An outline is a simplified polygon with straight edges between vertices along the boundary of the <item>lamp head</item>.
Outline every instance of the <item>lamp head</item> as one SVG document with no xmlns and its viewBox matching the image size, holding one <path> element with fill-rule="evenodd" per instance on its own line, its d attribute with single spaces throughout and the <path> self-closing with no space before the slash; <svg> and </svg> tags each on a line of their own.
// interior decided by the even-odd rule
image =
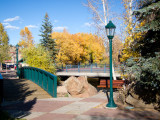
<svg viewBox="0 0 160 120">
<path fill-rule="evenodd" d="M 109 21 L 109 22 L 105 27 L 108 39 L 113 39 L 115 32 L 116 26 L 111 22 L 113 21 Z"/>
<path fill-rule="evenodd" d="M 16 47 L 18 50 L 19 45 L 17 43 Z"/>
</svg>

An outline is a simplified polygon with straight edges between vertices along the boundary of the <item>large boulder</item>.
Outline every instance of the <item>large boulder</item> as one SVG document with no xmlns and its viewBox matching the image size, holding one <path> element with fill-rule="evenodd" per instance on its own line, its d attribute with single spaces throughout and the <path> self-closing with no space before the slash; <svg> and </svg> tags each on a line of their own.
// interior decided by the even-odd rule
<svg viewBox="0 0 160 120">
<path fill-rule="evenodd" d="M 72 76 L 70 77 L 66 80 L 64 85 L 65 85 L 66 88 L 68 93 L 73 97 L 89 97 L 94 95 L 98 93 L 97 92 L 96 88 L 92 86 L 92 85 L 88 83 L 87 78 L 86 76 L 82 76 L 77 78 L 77 77 Z"/>
<path fill-rule="evenodd" d="M 57 96 L 59 97 L 63 97 L 68 96 L 68 93 L 65 87 L 66 86 L 57 86 Z"/>
</svg>

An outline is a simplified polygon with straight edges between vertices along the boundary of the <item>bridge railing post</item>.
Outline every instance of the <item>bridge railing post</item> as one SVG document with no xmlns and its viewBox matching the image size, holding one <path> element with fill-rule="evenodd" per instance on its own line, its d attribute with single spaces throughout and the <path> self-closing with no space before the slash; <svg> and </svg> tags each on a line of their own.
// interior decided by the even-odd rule
<svg viewBox="0 0 160 120">
<path fill-rule="evenodd" d="M 97 63 L 95 63 L 95 67 L 97 68 Z"/>
<path fill-rule="evenodd" d="M 93 72 L 92 67 L 92 63 L 91 66 L 91 74 Z"/>
<path fill-rule="evenodd" d="M 68 72 L 67 68 L 67 64 L 66 67 L 66 72 Z"/>
<path fill-rule="evenodd" d="M 78 72 L 80 72 L 80 65 L 78 63 Z"/>
<path fill-rule="evenodd" d="M 106 64 L 104 64 L 104 73 L 106 73 Z"/>
<path fill-rule="evenodd" d="M 3 82 L 3 78 L 0 72 L 0 106 L 1 108 L 1 103 L 2 105 L 4 95 L 3 91 L 3 87 L 4 83 L 3 85 L 4 80 Z M 7 69 L 7 68 L 6 67 L 6 69 Z"/>
<path fill-rule="evenodd" d="M 62 65 L 62 70 L 63 68 L 63 63 Z"/>
<path fill-rule="evenodd" d="M 53 91 L 54 89 L 53 97 L 57 97 L 57 77 L 55 75 L 54 77 L 53 84 L 54 82 Z"/>
</svg>

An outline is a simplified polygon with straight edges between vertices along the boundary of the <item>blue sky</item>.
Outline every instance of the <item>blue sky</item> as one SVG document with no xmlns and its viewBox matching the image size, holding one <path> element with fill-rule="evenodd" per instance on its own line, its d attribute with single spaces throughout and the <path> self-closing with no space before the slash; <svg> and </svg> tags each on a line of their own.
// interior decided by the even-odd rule
<svg viewBox="0 0 160 120">
<path fill-rule="evenodd" d="M 80 32 L 85 32 L 89 33 L 94 31 L 91 25 L 92 21 L 92 16 L 87 7 L 86 7 L 82 4 L 86 3 L 86 0 L 0 0 L 0 6 L 1 4 L 0 11 L 0 22 L 4 25 L 10 39 L 10 44 L 15 45 L 19 42 L 20 38 L 20 30 L 27 26 L 32 33 L 35 43 L 39 43 L 40 35 L 39 37 L 40 32 L 40 28 L 42 24 L 42 19 L 43 21 L 46 12 L 47 12 L 50 18 L 50 20 L 53 25 L 53 31 L 57 31 L 60 32 L 65 28 L 72 34 Z M 121 14 L 123 10 L 123 5 L 121 4 L 121 0 L 109 0 L 111 5 L 111 11 L 112 11 L 117 14 Z M 119 32 L 120 26 L 121 23 L 116 20 L 115 21 L 117 28 L 117 33 Z"/>
</svg>

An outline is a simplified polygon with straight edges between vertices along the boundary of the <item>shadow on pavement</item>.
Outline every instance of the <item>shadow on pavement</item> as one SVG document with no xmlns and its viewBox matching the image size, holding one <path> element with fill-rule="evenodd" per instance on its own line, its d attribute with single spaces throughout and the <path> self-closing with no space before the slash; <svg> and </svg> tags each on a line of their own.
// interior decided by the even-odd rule
<svg viewBox="0 0 160 120">
<path fill-rule="evenodd" d="M 24 83 L 28 80 L 16 79 L 5 79 L 4 77 L 4 100 L 7 101 L 24 101 L 27 99 L 25 98 L 31 95 L 35 92 L 37 91 L 35 90 L 31 90 L 29 89 L 29 85 L 26 83 Z"/>
<path fill-rule="evenodd" d="M 34 105 L 35 103 L 36 105 L 37 99 L 37 98 L 32 99 L 34 100 L 24 101 L 11 102 L 7 105 L 2 106 L 2 108 L 0 108 L 4 111 L 7 111 L 12 117 L 17 118 L 22 118 L 27 116 L 31 114 L 31 112 L 30 112 L 32 108 Z"/>
<path fill-rule="evenodd" d="M 5 111 L 6 111 L 12 116 L 17 118 L 21 118 L 26 116 L 30 114 L 30 111 L 34 105 L 37 101 L 37 98 L 35 97 L 29 98 L 31 99 L 25 99 L 28 97 L 33 94 L 33 93 L 37 91 L 36 89 L 31 89 L 30 91 L 29 83 L 28 85 L 27 80 L 22 79 L 18 79 L 16 76 L 15 72 L 9 72 L 7 73 L 2 73 L 3 79 L 3 96 L 4 100 L 2 104 L 2 106 L 0 110 Z"/>
<path fill-rule="evenodd" d="M 123 112 L 118 113 L 117 116 L 120 116 L 131 119 L 137 119 L 152 120 L 159 120 L 160 117 L 159 112 L 145 111 L 131 110 L 123 110 Z"/>
<path fill-rule="evenodd" d="M 100 109 L 96 110 L 93 112 L 91 112 L 91 111 L 86 114 L 88 114 L 92 117 L 89 119 L 94 120 L 159 120 L 160 117 L 158 112 L 144 111 L 136 111 L 128 110 L 112 109 L 107 109 L 109 108 L 105 109 L 102 112 Z"/>
</svg>

